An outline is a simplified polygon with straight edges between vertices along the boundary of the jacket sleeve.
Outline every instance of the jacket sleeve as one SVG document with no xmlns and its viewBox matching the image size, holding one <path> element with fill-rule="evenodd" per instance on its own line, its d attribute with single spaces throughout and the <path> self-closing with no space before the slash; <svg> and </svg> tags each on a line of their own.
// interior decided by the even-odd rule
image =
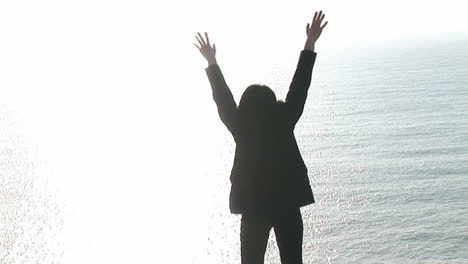
<svg viewBox="0 0 468 264">
<path fill-rule="evenodd" d="M 302 114 L 307 96 L 307 94 L 311 81 L 312 71 L 315 61 L 317 53 L 307 50 L 303 50 L 300 55 L 299 61 L 292 81 L 290 85 L 288 93 L 286 99 L 286 103 L 288 111 L 288 114 L 294 124 L 296 124 Z"/>
<path fill-rule="evenodd" d="M 236 121 L 236 112 L 237 106 L 233 97 L 232 93 L 227 85 L 221 70 L 217 64 L 214 64 L 205 69 L 212 89 L 213 98 L 217 106 L 218 112 L 220 117 L 222 121 L 231 133 L 234 134 L 235 125 Z"/>
</svg>

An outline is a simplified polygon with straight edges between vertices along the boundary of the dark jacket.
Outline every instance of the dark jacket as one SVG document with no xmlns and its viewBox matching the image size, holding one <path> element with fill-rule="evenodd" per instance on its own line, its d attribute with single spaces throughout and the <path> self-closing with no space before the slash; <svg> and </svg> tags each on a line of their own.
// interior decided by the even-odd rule
<svg viewBox="0 0 468 264">
<path fill-rule="evenodd" d="M 302 114 L 311 80 L 312 71 L 316 56 L 315 52 L 303 50 L 300 56 L 296 71 L 289 89 L 285 102 L 277 102 L 275 110 L 275 118 L 266 129 L 254 130 L 243 123 L 233 97 L 217 64 L 209 66 L 206 70 L 212 88 L 214 101 L 216 102 L 220 118 L 234 137 L 236 148 L 234 162 L 230 178 L 231 182 L 230 205 L 231 212 L 236 214 L 281 208 L 295 208 L 314 203 L 314 199 L 305 164 L 302 158 L 293 132 L 296 124 Z"/>
</svg>

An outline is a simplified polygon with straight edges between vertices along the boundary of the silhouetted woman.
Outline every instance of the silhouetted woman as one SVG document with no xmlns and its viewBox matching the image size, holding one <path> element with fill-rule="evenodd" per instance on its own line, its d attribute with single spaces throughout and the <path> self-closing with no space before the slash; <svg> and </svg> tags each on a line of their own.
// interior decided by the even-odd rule
<svg viewBox="0 0 468 264">
<path fill-rule="evenodd" d="M 307 173 L 307 169 L 299 151 L 293 131 L 303 111 L 311 79 L 312 71 L 316 56 L 314 46 L 327 22 L 322 25 L 325 14 L 315 12 L 312 24 L 306 27 L 307 38 L 304 49 L 300 55 L 299 62 L 287 95 L 285 102 L 277 101 L 275 94 L 269 87 L 262 85 L 251 85 L 244 91 L 238 107 L 226 83 L 215 57 L 216 51 L 215 44 L 211 45 L 206 31 L 204 38 L 200 33 L 196 36 L 198 43 L 197 47 L 208 62 L 207 73 L 221 120 L 232 134 L 236 143 L 235 159 L 231 174 L 230 211 L 235 214 L 242 214 L 241 225 L 241 254 L 242 264 L 259 264 L 264 262 L 264 257 L 270 230 L 274 228 L 282 264 L 302 264 L 302 249 L 303 225 L 300 207 L 314 203 L 314 199 Z"/>
</svg>

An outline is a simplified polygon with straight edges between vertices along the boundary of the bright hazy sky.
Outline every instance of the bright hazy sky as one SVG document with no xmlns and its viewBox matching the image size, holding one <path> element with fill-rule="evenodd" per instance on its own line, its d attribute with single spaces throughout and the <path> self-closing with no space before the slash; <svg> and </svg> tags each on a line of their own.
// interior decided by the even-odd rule
<svg viewBox="0 0 468 264">
<path fill-rule="evenodd" d="M 177 252 L 179 245 L 186 247 L 186 255 L 179 255 L 179 263 L 188 263 L 199 248 L 189 246 L 206 241 L 203 224 L 206 201 L 204 190 L 209 184 L 203 175 L 215 173 L 209 168 L 210 160 L 229 139 L 217 117 L 204 69 L 206 64 L 193 45 L 196 31 L 208 31 L 218 50 L 218 61 L 235 87 L 244 87 L 271 72 L 271 65 L 292 57 L 297 58 L 305 39 L 305 24 L 311 20 L 315 10 L 323 10 L 329 23 L 316 47 L 317 51 L 330 53 L 350 47 L 361 47 L 428 38 L 454 39 L 468 34 L 468 18 L 464 1 L 405 0 L 377 1 L 366 0 L 342 1 L 111 1 L 101 0 L 47 1 L 1 1 L 0 6 L 0 105 L 12 109 L 18 130 L 38 152 L 38 158 L 50 165 L 50 178 L 67 204 L 64 214 L 64 263 L 162 263 L 161 259 Z"/>
</svg>

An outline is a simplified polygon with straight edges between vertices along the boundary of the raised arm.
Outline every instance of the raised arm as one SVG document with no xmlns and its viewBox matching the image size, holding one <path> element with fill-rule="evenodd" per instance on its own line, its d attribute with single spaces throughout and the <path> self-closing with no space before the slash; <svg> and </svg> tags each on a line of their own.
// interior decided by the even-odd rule
<svg viewBox="0 0 468 264">
<path fill-rule="evenodd" d="M 312 71 L 315 61 L 316 56 L 315 49 L 315 44 L 328 22 L 326 22 L 322 25 L 325 15 L 320 11 L 319 13 L 315 12 L 314 17 L 312 21 L 312 25 L 307 24 L 306 29 L 307 39 L 303 50 L 300 55 L 299 61 L 286 98 L 286 103 L 292 120 L 294 124 L 297 122 L 302 114 L 307 96 L 307 94 L 311 81 Z"/>
<path fill-rule="evenodd" d="M 235 124 L 236 119 L 235 114 L 237 107 L 235 101 L 216 60 L 216 48 L 214 44 L 211 46 L 208 35 L 205 31 L 205 39 L 199 32 L 196 36 L 198 43 L 195 45 L 208 63 L 206 70 L 207 75 L 212 88 L 213 98 L 217 106 L 219 115 L 222 121 L 226 126 L 230 132 L 234 134 Z"/>
</svg>

